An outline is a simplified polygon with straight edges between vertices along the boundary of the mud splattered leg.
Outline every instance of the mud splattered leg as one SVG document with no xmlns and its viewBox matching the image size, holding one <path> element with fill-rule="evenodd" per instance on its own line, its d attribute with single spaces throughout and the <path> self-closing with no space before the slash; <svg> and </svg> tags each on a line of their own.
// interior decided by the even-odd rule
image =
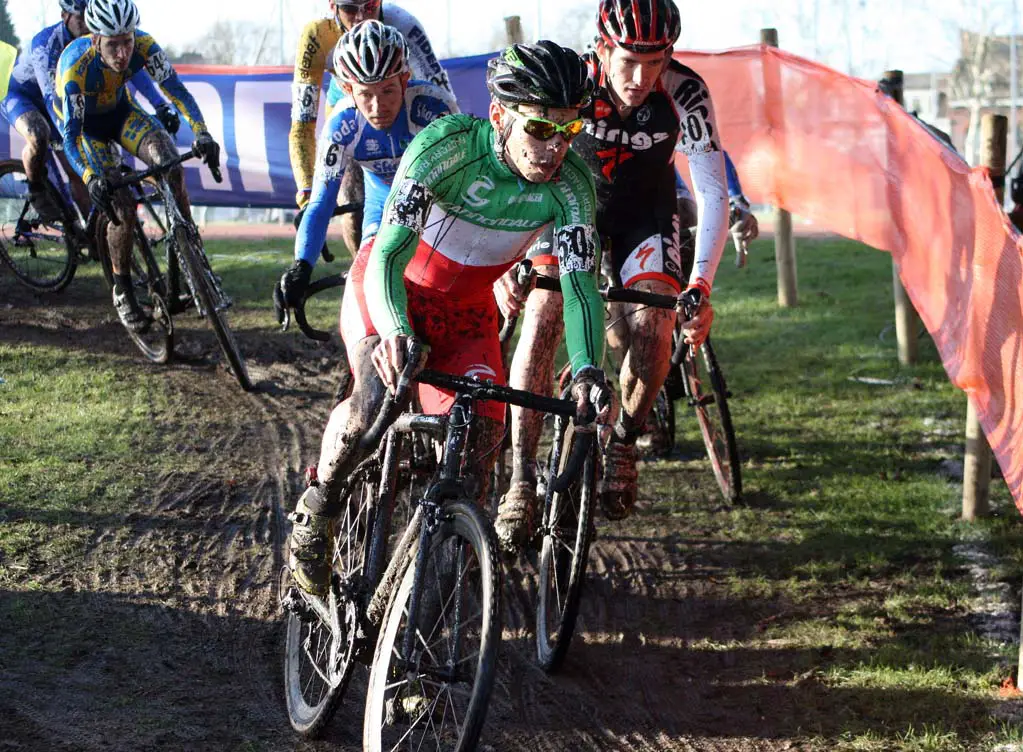
<svg viewBox="0 0 1023 752">
<path fill-rule="evenodd" d="M 621 423 L 627 434 L 633 433 L 641 428 L 662 386 L 670 365 L 672 334 L 676 313 L 670 310 L 626 304 L 628 315 L 624 318 L 629 330 L 627 351 L 622 365 L 620 377 L 622 406 Z M 673 295 L 675 291 L 666 283 L 659 280 L 643 280 L 634 285 L 634 289 L 665 295 Z"/>
<path fill-rule="evenodd" d="M 46 157 L 50 139 L 50 126 L 45 117 L 39 112 L 27 112 L 17 118 L 14 129 L 25 139 L 26 144 L 22 152 L 22 159 L 27 177 L 30 184 L 41 184 L 46 178 Z"/>
<path fill-rule="evenodd" d="M 520 324 L 520 338 L 511 365 L 509 382 L 512 387 L 546 395 L 550 395 L 554 378 L 554 358 L 563 334 L 562 299 L 559 293 L 535 289 L 529 296 Z M 535 482 L 535 457 L 542 429 L 543 415 L 535 411 L 512 406 L 512 482 L 521 481 Z M 556 279 L 556 270 L 549 267 L 538 267 L 537 272 Z"/>
<path fill-rule="evenodd" d="M 139 144 L 138 157 L 150 166 L 168 162 L 177 157 L 178 152 L 168 132 L 162 129 L 149 132 Z M 191 220 L 191 209 L 187 192 L 185 186 L 182 167 L 178 166 L 167 173 L 167 178 L 178 205 L 186 220 Z"/>
<path fill-rule="evenodd" d="M 333 409 L 324 432 L 317 472 L 319 480 L 326 488 L 326 500 L 329 507 L 335 505 L 339 497 L 339 482 L 345 478 L 362 458 L 356 451 L 358 438 L 371 426 L 382 404 L 386 392 L 372 364 L 372 351 L 379 342 L 379 337 L 374 335 L 363 339 L 352 348 L 350 360 L 354 380 L 350 396 L 342 401 Z"/>
</svg>

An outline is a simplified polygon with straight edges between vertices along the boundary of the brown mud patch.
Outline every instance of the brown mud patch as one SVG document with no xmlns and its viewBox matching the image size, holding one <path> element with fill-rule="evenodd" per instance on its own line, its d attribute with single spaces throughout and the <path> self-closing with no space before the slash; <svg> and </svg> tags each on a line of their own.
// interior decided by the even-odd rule
<svg viewBox="0 0 1023 752">
<path fill-rule="evenodd" d="M 33 618 L 0 628 L 0 750 L 217 750 L 358 749 L 361 736 L 362 694 L 356 681 L 321 741 L 307 742 L 291 732 L 284 707 L 281 665 L 282 624 L 275 599 L 286 525 L 306 465 L 315 462 L 322 428 L 332 404 L 340 346 L 307 343 L 294 334 L 240 332 L 240 344 L 249 362 L 259 368 L 260 391 L 246 395 L 220 367 L 213 334 L 198 321 L 184 326 L 181 341 L 198 342 L 189 359 L 163 367 L 146 364 L 120 329 L 101 281 L 77 280 L 61 295 L 43 299 L 25 291 L 0 277 L 0 341 L 43 345 L 112 355 L 127 378 L 156 373 L 171 396 L 171 409 L 161 417 L 168 452 L 192 456 L 188 468 L 152 478 L 121 516 L 88 521 L 94 532 L 83 559 L 49 562 L 43 589 L 15 594 Z M 495 750 L 808 750 L 806 731 L 838 737 L 846 698 L 819 685 L 809 670 L 820 657 L 804 651 L 733 648 L 757 632 L 763 620 L 779 617 L 781 604 L 730 597 L 721 575 L 740 569 L 753 553 L 720 543 L 718 531 L 688 531 L 679 517 L 657 516 L 646 498 L 633 521 L 598 525 L 576 637 L 560 674 L 549 677 L 533 665 L 534 572 L 524 561 L 505 569 L 505 640 L 483 748 Z M 719 649 L 693 648 L 698 641 L 713 642 Z"/>
</svg>

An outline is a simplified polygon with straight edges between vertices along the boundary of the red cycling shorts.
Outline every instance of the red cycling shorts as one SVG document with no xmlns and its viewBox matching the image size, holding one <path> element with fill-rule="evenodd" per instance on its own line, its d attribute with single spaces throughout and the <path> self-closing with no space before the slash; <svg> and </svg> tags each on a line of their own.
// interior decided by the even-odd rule
<svg viewBox="0 0 1023 752">
<path fill-rule="evenodd" d="M 430 347 L 426 368 L 455 375 L 478 376 L 502 385 L 507 383 L 499 339 L 498 309 L 491 290 L 472 300 L 452 300 L 449 295 L 417 286 L 406 280 L 409 319 L 416 336 Z M 372 245 L 372 238 L 361 248 L 348 274 L 340 311 L 340 331 L 351 363 L 355 345 L 366 337 L 378 334 L 370 318 L 365 298 L 363 283 Z M 424 412 L 430 414 L 447 414 L 454 402 L 454 392 L 420 384 L 418 394 Z M 503 403 L 486 401 L 476 404 L 475 413 L 503 423 L 506 409 Z"/>
</svg>

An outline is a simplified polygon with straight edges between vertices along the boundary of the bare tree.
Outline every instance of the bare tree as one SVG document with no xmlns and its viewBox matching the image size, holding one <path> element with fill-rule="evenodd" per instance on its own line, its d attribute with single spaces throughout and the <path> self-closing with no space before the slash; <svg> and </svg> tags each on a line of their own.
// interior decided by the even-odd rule
<svg viewBox="0 0 1023 752">
<path fill-rule="evenodd" d="M 233 21 L 217 20 L 205 35 L 189 46 L 201 51 L 205 62 L 212 64 L 237 65 L 256 65 L 277 63 L 282 58 L 278 40 L 280 36 L 268 25 L 245 21 Z M 288 59 L 291 55 L 285 55 L 282 59 Z"/>
<path fill-rule="evenodd" d="M 961 34 L 962 42 L 962 57 L 957 61 L 952 78 L 952 94 L 954 99 L 966 100 L 969 110 L 969 124 L 966 137 L 965 150 L 965 157 L 968 163 L 975 164 L 978 155 L 981 112 L 984 107 L 993 104 L 995 75 L 991 65 L 992 58 L 993 38 L 990 34 L 970 32 L 963 30 Z"/>
</svg>

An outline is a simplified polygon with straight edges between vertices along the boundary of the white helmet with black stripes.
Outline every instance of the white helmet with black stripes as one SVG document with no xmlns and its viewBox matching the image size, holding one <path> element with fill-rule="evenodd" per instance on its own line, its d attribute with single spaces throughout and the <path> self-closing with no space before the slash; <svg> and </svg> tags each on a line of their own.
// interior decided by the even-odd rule
<svg viewBox="0 0 1023 752">
<path fill-rule="evenodd" d="M 359 23 L 341 37 L 336 46 L 333 55 L 334 71 L 340 80 L 346 83 L 372 84 L 409 71 L 409 51 L 406 40 L 399 30 L 375 20 L 367 20 Z"/>
<path fill-rule="evenodd" d="M 133 0 L 89 0 L 85 13 L 85 23 L 91 33 L 107 37 L 118 36 L 135 32 L 139 22 L 139 12 Z"/>
</svg>

